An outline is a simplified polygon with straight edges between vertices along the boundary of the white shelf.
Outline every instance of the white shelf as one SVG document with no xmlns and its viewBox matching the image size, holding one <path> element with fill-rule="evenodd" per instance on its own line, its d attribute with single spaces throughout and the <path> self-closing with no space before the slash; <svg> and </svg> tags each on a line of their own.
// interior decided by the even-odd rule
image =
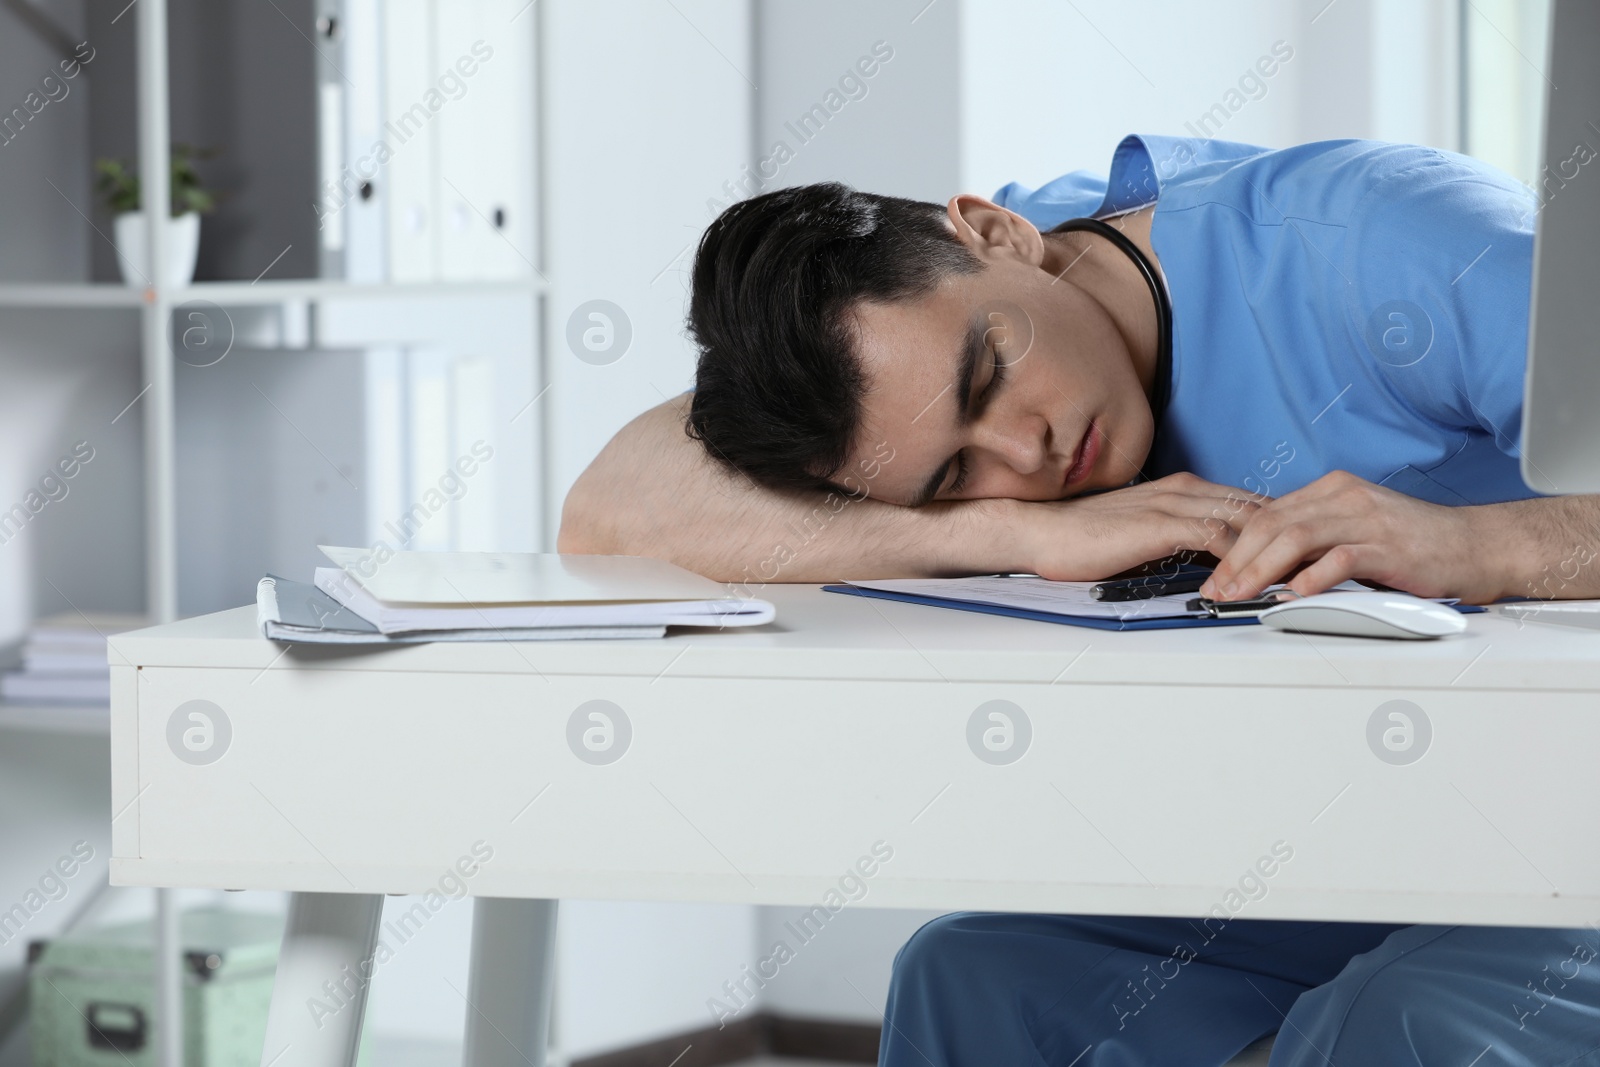
<svg viewBox="0 0 1600 1067">
<path fill-rule="evenodd" d="M 198 299 L 235 306 L 278 303 L 295 300 L 452 298 L 482 296 L 513 296 L 537 293 L 544 289 L 543 282 L 536 278 L 510 280 L 415 283 L 353 283 L 318 279 L 247 282 L 199 282 L 170 293 L 169 298 L 175 304 Z"/>
<path fill-rule="evenodd" d="M 97 283 L 17 284 L 0 282 L 0 307 L 78 307 L 137 308 L 143 300 L 143 291 L 122 285 Z"/>
<path fill-rule="evenodd" d="M 0 702 L 0 730 L 16 730 L 45 733 L 109 735 L 109 706 L 104 704 L 94 705 L 47 704 L 21 704 Z"/>
<path fill-rule="evenodd" d="M 161 293 L 173 306 L 200 299 L 226 306 L 268 305 L 291 301 L 454 298 L 482 296 L 516 296 L 539 293 L 545 288 L 542 279 L 422 283 L 383 283 L 365 284 L 316 279 L 249 282 L 200 282 Z M 156 296 L 153 290 L 109 283 L 0 284 L 0 307 L 39 308 L 137 308 L 147 300 L 153 302 Z"/>
</svg>

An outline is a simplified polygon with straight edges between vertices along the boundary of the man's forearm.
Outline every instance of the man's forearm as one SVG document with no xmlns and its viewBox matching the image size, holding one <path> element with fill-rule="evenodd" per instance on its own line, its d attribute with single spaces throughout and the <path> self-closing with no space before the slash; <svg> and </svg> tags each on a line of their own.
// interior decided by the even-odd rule
<svg viewBox="0 0 1600 1067">
<path fill-rule="evenodd" d="M 558 550 L 660 557 L 714 579 L 754 589 L 767 582 L 824 582 L 849 578 L 930 576 L 1023 568 L 1019 549 L 1009 541 L 1005 512 L 1016 507 L 1015 501 L 952 502 L 911 510 L 871 498 L 873 469 L 862 470 L 848 486 L 855 494 L 780 493 L 764 489 L 714 463 L 682 429 L 689 398 L 681 396 L 643 414 L 618 433 L 575 484 L 564 505 Z"/>
<path fill-rule="evenodd" d="M 1500 566 L 1505 570 L 1503 595 L 1555 599 L 1600 598 L 1600 495 L 1540 498 L 1483 506 L 1484 515 L 1501 534 Z"/>
</svg>

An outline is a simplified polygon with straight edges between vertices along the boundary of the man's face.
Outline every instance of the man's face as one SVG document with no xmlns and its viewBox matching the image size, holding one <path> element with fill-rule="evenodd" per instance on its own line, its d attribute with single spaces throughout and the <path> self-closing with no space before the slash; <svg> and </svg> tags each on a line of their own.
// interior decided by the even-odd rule
<svg viewBox="0 0 1600 1067">
<path fill-rule="evenodd" d="M 1063 277 L 1047 251 L 1042 262 L 976 249 L 987 269 L 948 277 L 930 295 L 914 300 L 857 306 L 857 354 L 866 377 L 863 424 L 846 470 L 860 470 L 858 463 L 893 448 L 893 460 L 878 468 L 869 488 L 873 498 L 909 506 L 937 500 L 997 497 L 1044 501 L 1126 484 L 1136 476 L 1153 438 L 1153 415 L 1124 338 L 1101 303 Z"/>
</svg>

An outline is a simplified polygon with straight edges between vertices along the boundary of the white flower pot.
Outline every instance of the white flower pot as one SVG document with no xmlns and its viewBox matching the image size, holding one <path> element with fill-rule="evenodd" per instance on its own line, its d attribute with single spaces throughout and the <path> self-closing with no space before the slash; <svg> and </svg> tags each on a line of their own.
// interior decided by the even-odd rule
<svg viewBox="0 0 1600 1067">
<path fill-rule="evenodd" d="M 135 287 L 142 287 L 153 283 L 147 241 L 148 232 L 144 212 L 119 213 L 114 220 L 114 233 L 119 265 L 125 284 Z M 193 280 L 198 252 L 201 216 L 193 211 L 168 220 L 167 251 L 168 256 L 166 284 L 170 287 L 186 286 Z"/>
</svg>

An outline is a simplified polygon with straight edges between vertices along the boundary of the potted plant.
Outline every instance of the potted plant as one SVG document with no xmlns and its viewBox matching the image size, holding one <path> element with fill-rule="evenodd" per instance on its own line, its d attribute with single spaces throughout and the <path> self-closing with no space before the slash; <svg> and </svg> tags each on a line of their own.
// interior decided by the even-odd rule
<svg viewBox="0 0 1600 1067">
<path fill-rule="evenodd" d="M 177 143 L 172 148 L 170 188 L 171 218 L 167 220 L 168 236 L 167 286 L 176 287 L 186 285 L 193 280 L 199 244 L 200 215 L 215 210 L 215 197 L 203 188 L 193 160 L 211 155 Z M 147 242 L 148 229 L 141 202 L 140 180 L 124 160 L 103 158 L 96 161 L 97 186 L 114 214 L 114 241 L 123 278 L 128 285 L 138 287 L 152 283 Z"/>
</svg>

